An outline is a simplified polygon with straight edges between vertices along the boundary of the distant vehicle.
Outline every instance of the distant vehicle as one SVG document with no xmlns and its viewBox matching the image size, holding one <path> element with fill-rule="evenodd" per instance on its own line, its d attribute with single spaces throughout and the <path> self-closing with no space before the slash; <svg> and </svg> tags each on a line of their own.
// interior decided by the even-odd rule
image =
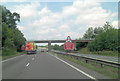
<svg viewBox="0 0 120 81">
<path fill-rule="evenodd" d="M 44 50 L 41 50 L 41 52 L 44 52 Z"/>
<path fill-rule="evenodd" d="M 54 51 L 54 49 L 51 49 L 51 51 Z"/>
<path fill-rule="evenodd" d="M 49 50 L 45 51 L 48 52 L 48 51 Z"/>
<path fill-rule="evenodd" d="M 25 45 L 25 52 L 28 54 L 36 54 L 36 47 L 33 42 L 26 42 Z"/>
</svg>

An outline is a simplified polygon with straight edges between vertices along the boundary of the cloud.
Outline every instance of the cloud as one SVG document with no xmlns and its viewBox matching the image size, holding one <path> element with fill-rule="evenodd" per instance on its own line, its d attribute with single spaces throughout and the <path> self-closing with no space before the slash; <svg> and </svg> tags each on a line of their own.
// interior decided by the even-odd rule
<svg viewBox="0 0 120 81">
<path fill-rule="evenodd" d="M 37 33 L 42 35 L 43 34 L 48 34 L 49 32 L 54 33 L 56 32 L 56 29 L 50 28 L 45 29 L 47 30 L 38 30 Z"/>
<path fill-rule="evenodd" d="M 51 11 L 46 7 L 44 8 L 40 11 L 37 13 L 41 16 L 48 15 L 50 15 Z"/>
<path fill-rule="evenodd" d="M 113 21 L 112 23 L 113 27 L 118 28 L 118 21 Z"/>
<path fill-rule="evenodd" d="M 21 26 L 17 26 L 17 28 L 21 30 L 21 31 L 25 29 L 25 27 Z"/>
<path fill-rule="evenodd" d="M 28 0 L 1 0 L 1 2 L 26 2 Z"/>
<path fill-rule="evenodd" d="M 11 11 L 14 12 L 16 12 L 20 14 L 22 20 L 26 20 L 31 19 L 35 17 L 37 17 L 38 13 L 38 12 L 37 8 L 40 7 L 40 3 L 34 2 L 29 3 L 31 4 L 21 4 L 16 6 L 15 10 Z"/>
<path fill-rule="evenodd" d="M 70 39 L 75 39 L 79 37 L 79 33 L 77 32 L 71 31 L 73 32 L 69 32 L 65 33 L 65 37 L 70 36 L 72 38 Z"/>
<path fill-rule="evenodd" d="M 44 2 L 70 2 L 74 0 L 45 0 L 46 1 L 40 0 L 1 0 L 1 2 L 26 2 L 24 1 L 29 2 L 39 2 L 37 1 L 41 2 L 39 1 Z M 97 2 L 119 2 L 119 0 L 95 0 Z M 89 1 L 93 1 L 94 0 L 89 0 Z M 78 0 L 75 0 L 76 1 Z M 91 3 L 92 3 L 93 2 L 91 2 Z"/>
<path fill-rule="evenodd" d="M 66 24 L 64 24 L 58 27 L 60 28 L 57 29 L 64 31 L 69 30 L 69 26 Z"/>
<path fill-rule="evenodd" d="M 74 39 L 81 37 L 83 37 L 82 36 L 87 29 L 87 28 L 92 27 L 102 26 L 106 21 L 111 20 L 116 16 L 117 16 L 117 13 L 108 12 L 104 9 L 102 7 L 100 3 L 93 1 L 95 0 L 88 1 L 90 0 L 87 0 L 83 1 L 74 1 L 72 5 L 68 6 L 64 6 L 62 10 L 58 12 L 54 12 L 51 10 L 46 6 L 42 7 L 40 3 L 35 2 L 28 4 L 23 4 L 17 5 L 15 10 L 12 10 L 18 12 L 21 16 L 21 23 L 25 23 L 19 27 L 18 28 L 22 31 L 23 31 L 25 35 L 28 40 L 33 39 L 65 39 L 69 34 L 73 40 Z M 116 21 L 115 21 L 111 23 L 114 25 L 116 25 Z"/>
<path fill-rule="evenodd" d="M 60 34 L 56 34 L 56 36 L 61 37 L 59 36 L 63 36 Z"/>
</svg>

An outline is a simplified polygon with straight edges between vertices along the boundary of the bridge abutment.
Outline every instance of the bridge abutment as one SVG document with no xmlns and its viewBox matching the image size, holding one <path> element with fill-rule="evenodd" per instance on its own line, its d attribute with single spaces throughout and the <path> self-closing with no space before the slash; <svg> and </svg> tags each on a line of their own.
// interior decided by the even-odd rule
<svg viewBox="0 0 120 81">
<path fill-rule="evenodd" d="M 73 46 L 73 49 L 76 50 L 76 41 L 74 41 L 73 44 L 74 48 Z"/>
</svg>

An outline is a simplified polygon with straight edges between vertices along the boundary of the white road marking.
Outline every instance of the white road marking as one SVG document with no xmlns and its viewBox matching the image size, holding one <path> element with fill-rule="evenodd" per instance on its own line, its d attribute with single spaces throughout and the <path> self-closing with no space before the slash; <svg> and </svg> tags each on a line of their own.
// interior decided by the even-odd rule
<svg viewBox="0 0 120 81">
<path fill-rule="evenodd" d="M 30 63 L 29 63 L 25 66 L 29 66 Z"/>
<path fill-rule="evenodd" d="M 5 62 L 16 58 L 22 56 L 23 56 L 25 55 L 22 55 L 18 56 L 8 59 L 1 61 L 4 62 Z"/>
<path fill-rule="evenodd" d="M 56 58 L 62 62 L 66 64 L 76 70 L 90 78 L 96 80 L 97 81 L 97 79 L 86 73 L 72 65 L 61 59 L 56 56 L 52 55 L 53 54 L 48 54 Z"/>
<path fill-rule="evenodd" d="M 34 58 L 31 59 L 34 60 Z"/>
</svg>

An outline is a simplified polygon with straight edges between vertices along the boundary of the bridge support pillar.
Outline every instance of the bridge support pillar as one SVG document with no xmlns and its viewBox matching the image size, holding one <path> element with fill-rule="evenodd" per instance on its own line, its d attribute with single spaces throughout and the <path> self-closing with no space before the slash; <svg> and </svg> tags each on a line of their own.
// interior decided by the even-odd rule
<svg viewBox="0 0 120 81">
<path fill-rule="evenodd" d="M 51 49 L 51 41 L 49 41 L 48 44 L 48 51 L 52 50 Z"/>
<path fill-rule="evenodd" d="M 72 49 L 76 50 L 76 42 L 73 42 L 73 43 L 74 48 Z"/>
</svg>

